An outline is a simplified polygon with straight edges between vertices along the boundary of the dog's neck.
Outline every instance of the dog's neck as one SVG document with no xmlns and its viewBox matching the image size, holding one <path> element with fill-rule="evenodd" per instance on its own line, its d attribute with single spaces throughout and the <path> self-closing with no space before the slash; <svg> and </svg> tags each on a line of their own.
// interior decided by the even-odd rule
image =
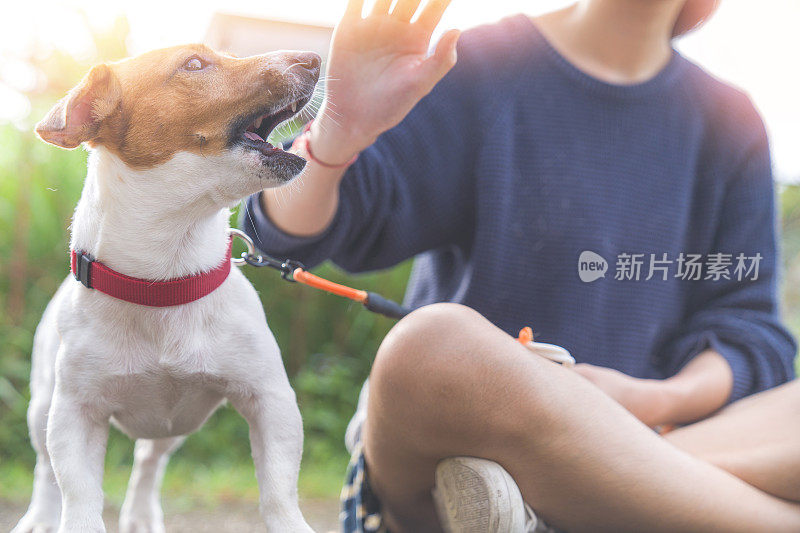
<svg viewBox="0 0 800 533">
<path fill-rule="evenodd" d="M 73 218 L 71 244 L 73 249 L 87 252 L 100 262 L 121 273 L 143 279 L 162 280 L 191 275 L 214 268 L 221 263 L 227 251 L 229 210 L 215 205 L 208 194 L 198 189 L 203 177 L 192 179 L 183 161 L 179 158 L 153 169 L 133 170 L 106 149 L 98 148 L 90 152 L 87 178 Z"/>
</svg>

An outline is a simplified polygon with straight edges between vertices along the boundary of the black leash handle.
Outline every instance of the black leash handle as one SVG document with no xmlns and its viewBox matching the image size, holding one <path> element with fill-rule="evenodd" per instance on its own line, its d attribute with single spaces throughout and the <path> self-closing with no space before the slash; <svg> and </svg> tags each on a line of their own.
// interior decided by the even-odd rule
<svg viewBox="0 0 800 533">
<path fill-rule="evenodd" d="M 384 315 L 385 316 L 399 320 L 409 314 L 411 310 L 403 306 L 392 300 L 386 298 L 377 293 L 367 291 L 367 299 L 363 304 L 365 308 L 372 312 Z"/>
</svg>

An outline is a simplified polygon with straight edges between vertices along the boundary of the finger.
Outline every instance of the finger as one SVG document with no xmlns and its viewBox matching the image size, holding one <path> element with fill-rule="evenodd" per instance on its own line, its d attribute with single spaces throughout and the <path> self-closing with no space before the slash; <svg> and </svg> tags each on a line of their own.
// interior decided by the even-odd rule
<svg viewBox="0 0 800 533">
<path fill-rule="evenodd" d="M 429 34 L 434 30 L 439 23 L 445 11 L 452 0 L 428 0 L 415 23 L 426 29 Z"/>
<path fill-rule="evenodd" d="M 370 16 L 380 15 L 384 15 L 388 14 L 390 8 L 393 0 L 375 0 L 375 2 L 370 13 Z"/>
<path fill-rule="evenodd" d="M 405 22 L 409 22 L 419 6 L 421 0 L 398 0 L 392 12 L 392 17 Z"/>
<path fill-rule="evenodd" d="M 444 33 L 437 44 L 434 54 L 434 59 L 446 66 L 448 70 L 454 66 L 457 60 L 457 43 L 461 33 L 461 31 L 456 29 L 451 29 Z"/>
<path fill-rule="evenodd" d="M 349 0 L 344 14 L 344 18 L 361 18 L 363 9 L 363 0 Z"/>
<path fill-rule="evenodd" d="M 434 52 L 423 64 L 427 72 L 429 83 L 429 89 L 433 87 L 456 63 L 457 59 L 457 42 L 460 35 L 460 30 L 448 30 L 441 38 L 437 44 Z"/>
</svg>

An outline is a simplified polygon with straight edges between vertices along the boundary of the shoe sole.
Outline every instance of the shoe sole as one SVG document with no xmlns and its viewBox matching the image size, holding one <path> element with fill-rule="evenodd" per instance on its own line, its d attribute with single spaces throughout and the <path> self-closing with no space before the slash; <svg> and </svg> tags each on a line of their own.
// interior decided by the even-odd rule
<svg viewBox="0 0 800 533">
<path fill-rule="evenodd" d="M 525 533 L 525 513 L 523 500 L 518 487 L 511 476 L 497 463 L 483 459 L 468 457 L 454 457 L 440 461 L 436 468 L 433 495 L 434 501 L 441 524 L 446 533 Z"/>
</svg>

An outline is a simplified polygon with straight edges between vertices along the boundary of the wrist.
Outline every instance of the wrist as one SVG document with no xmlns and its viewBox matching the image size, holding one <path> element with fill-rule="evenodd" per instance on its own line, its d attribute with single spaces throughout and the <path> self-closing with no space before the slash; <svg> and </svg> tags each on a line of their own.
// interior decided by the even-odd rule
<svg viewBox="0 0 800 533">
<path fill-rule="evenodd" d="M 668 404 L 669 408 L 666 414 L 671 424 L 684 424 L 693 422 L 706 417 L 724 406 L 731 393 L 733 380 L 731 368 L 722 356 L 711 349 L 700 353 L 675 375 L 663 381 L 665 393 L 669 399 Z"/>
<path fill-rule="evenodd" d="M 659 384 L 659 393 L 661 400 L 661 406 L 659 418 L 661 424 L 668 424 L 672 425 L 686 422 L 683 412 L 691 394 L 684 383 L 680 380 L 673 377 L 662 380 L 657 380 Z"/>
<path fill-rule="evenodd" d="M 623 403 L 633 414 L 649 427 L 656 427 L 674 424 L 675 407 L 678 403 L 679 392 L 671 385 L 664 380 L 652 379 L 633 379 L 632 384 L 633 389 L 632 396 L 627 403 Z"/>
<path fill-rule="evenodd" d="M 332 119 L 324 108 L 310 126 L 309 141 L 313 148 L 314 156 L 318 159 L 334 165 L 342 165 L 351 160 L 360 152 L 374 142 L 374 138 L 359 133 L 356 128 L 341 125 L 339 121 Z"/>
</svg>

